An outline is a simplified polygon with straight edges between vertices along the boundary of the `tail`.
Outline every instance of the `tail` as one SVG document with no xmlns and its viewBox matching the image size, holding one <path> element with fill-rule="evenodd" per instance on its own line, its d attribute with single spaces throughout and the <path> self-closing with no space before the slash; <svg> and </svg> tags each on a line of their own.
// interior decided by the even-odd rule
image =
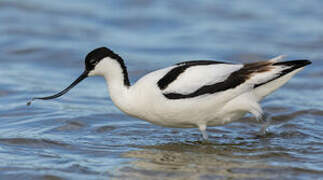
<svg viewBox="0 0 323 180">
<path fill-rule="evenodd" d="M 293 61 L 277 62 L 272 64 L 271 66 L 275 66 L 283 68 L 283 70 L 278 73 L 279 75 L 265 82 L 260 83 L 255 85 L 254 87 L 256 88 L 263 85 L 280 78 L 281 77 L 289 73 L 294 71 L 295 70 L 305 67 L 307 65 L 311 64 L 311 61 L 307 60 L 291 60 Z"/>
<path fill-rule="evenodd" d="M 266 81 L 255 84 L 254 88 L 256 96 L 261 100 L 264 97 L 268 95 L 283 85 L 292 77 L 298 72 L 301 70 L 307 65 L 311 64 L 311 61 L 307 60 L 293 60 L 291 61 L 279 62 L 271 61 L 272 63 L 271 65 L 273 74 L 272 78 L 267 79 Z"/>
</svg>

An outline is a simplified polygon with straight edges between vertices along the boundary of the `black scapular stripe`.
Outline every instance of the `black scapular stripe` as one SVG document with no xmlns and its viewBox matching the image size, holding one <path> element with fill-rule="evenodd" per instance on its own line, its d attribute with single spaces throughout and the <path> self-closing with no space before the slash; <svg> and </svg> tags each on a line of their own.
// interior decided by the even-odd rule
<svg viewBox="0 0 323 180">
<path fill-rule="evenodd" d="M 284 75 L 297 69 L 305 66 L 309 64 L 311 64 L 311 62 L 307 60 L 293 60 L 295 61 L 280 62 L 276 63 L 266 62 L 261 62 L 246 64 L 240 69 L 232 73 L 225 81 L 217 83 L 210 85 L 203 86 L 194 92 L 193 92 L 189 94 L 171 93 L 167 93 L 163 94 L 166 98 L 171 99 L 180 99 L 197 97 L 198 96 L 207 94 L 211 94 L 235 88 L 236 87 L 243 83 L 251 77 L 253 73 L 259 73 L 263 72 L 270 71 L 272 66 L 290 66 L 291 68 L 286 69 L 281 72 L 280 76 L 261 84 L 255 85 L 254 89 L 255 88 L 263 84 L 267 83 L 276 79 Z"/>
<path fill-rule="evenodd" d="M 158 87 L 162 90 L 166 89 L 170 83 L 171 83 L 176 80 L 179 76 L 181 74 L 188 68 L 194 66 L 203 65 L 222 64 L 229 64 L 225 62 L 214 61 L 202 60 L 196 60 L 194 61 L 189 61 L 181 62 L 174 65 L 178 65 L 178 66 L 172 69 L 164 76 L 157 82 Z"/>
<path fill-rule="evenodd" d="M 187 65 L 191 66 L 200 65 L 205 65 L 220 64 L 231 64 L 227 62 L 216 61 L 206 60 L 193 60 L 191 61 L 186 61 L 177 63 L 176 65 Z"/>
<path fill-rule="evenodd" d="M 225 81 L 217 83 L 210 85 L 203 86 L 194 92 L 189 94 L 169 93 L 162 94 L 167 98 L 170 99 L 176 99 L 191 98 L 196 97 L 202 95 L 208 94 L 212 94 L 218 92 L 224 91 L 228 89 L 234 88 L 246 81 L 249 77 L 249 73 L 245 68 L 241 68 L 241 69 L 232 73 Z"/>
</svg>

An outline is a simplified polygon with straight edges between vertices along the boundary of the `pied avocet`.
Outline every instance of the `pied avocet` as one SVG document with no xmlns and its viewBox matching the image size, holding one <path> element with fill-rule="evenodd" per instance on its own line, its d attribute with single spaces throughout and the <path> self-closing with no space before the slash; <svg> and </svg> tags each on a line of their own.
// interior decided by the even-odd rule
<svg viewBox="0 0 323 180">
<path fill-rule="evenodd" d="M 44 97 L 36 97 L 31 100 L 39 99 L 46 100 L 56 98 L 61 96 L 67 92 L 82 80 L 90 76 L 103 76 L 107 83 L 111 99 L 120 110 L 129 115 L 162 126 L 181 128 L 191 128 L 195 127 L 199 128 L 202 133 L 204 139 L 208 138 L 206 131 L 207 126 L 214 126 L 223 125 L 237 120 L 242 117 L 247 113 L 253 114 L 259 122 L 265 120 L 263 111 L 259 103 L 262 99 L 283 85 L 294 75 L 301 70 L 305 66 L 311 63 L 309 60 L 296 60 L 281 62 L 282 56 L 271 59 L 267 61 L 244 64 L 233 64 L 225 62 L 213 61 L 189 61 L 183 62 L 155 71 L 151 72 L 140 79 L 133 85 L 130 84 L 126 67 L 122 58 L 117 54 L 105 47 L 100 47 L 90 52 L 85 59 L 85 71 L 72 84 L 62 91 L 52 96 Z"/>
</svg>

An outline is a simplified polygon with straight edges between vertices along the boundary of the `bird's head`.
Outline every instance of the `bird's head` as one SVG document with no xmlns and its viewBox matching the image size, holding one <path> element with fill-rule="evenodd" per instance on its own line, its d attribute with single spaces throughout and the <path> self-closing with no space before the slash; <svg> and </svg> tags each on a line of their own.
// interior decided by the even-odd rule
<svg viewBox="0 0 323 180">
<path fill-rule="evenodd" d="M 96 49 L 95 49 L 89 53 L 87 55 L 85 58 L 85 72 L 83 73 L 87 73 L 87 76 L 90 76 L 103 75 L 110 63 L 111 64 L 119 64 L 123 70 L 125 67 L 124 63 L 121 57 L 117 54 L 116 54 L 111 50 L 105 47 L 101 47 Z"/>
<path fill-rule="evenodd" d="M 37 97 L 31 98 L 33 99 L 26 104 L 30 105 L 32 101 L 37 99 L 46 100 L 53 99 L 62 96 L 79 83 L 86 78 L 90 76 L 103 75 L 107 69 L 107 66 L 109 66 L 109 64 L 116 64 L 120 65 L 124 73 L 127 73 L 126 70 L 124 63 L 121 57 L 109 49 L 105 47 L 101 47 L 93 50 L 85 56 L 85 69 L 83 73 L 70 85 L 66 88 L 60 92 L 54 95 L 45 97 Z M 125 84 L 129 84 L 128 79 L 129 78 L 125 78 Z"/>
</svg>

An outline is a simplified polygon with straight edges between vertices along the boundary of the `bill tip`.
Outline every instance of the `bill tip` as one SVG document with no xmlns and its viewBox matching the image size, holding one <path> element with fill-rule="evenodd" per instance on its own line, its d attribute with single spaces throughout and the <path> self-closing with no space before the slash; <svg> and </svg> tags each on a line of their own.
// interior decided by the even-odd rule
<svg viewBox="0 0 323 180">
<path fill-rule="evenodd" d="M 28 106 L 30 106 L 33 100 L 34 102 L 35 98 L 33 98 L 25 104 Z"/>
<path fill-rule="evenodd" d="M 30 101 L 25 104 L 28 106 L 30 106 L 32 102 Z"/>
</svg>

